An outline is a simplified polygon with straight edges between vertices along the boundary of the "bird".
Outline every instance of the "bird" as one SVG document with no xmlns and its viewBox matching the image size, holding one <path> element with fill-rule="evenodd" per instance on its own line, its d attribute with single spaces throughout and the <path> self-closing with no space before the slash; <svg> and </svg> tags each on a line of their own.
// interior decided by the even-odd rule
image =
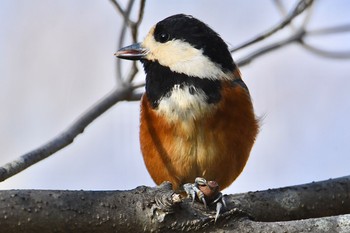
<svg viewBox="0 0 350 233">
<path fill-rule="evenodd" d="M 115 54 L 118 58 L 132 60 L 140 60 L 146 73 L 145 91 L 141 98 L 140 117 L 140 144 L 144 162 L 148 171 L 154 182 L 158 185 L 165 181 L 171 181 L 174 190 L 181 189 L 186 183 L 193 183 L 198 177 L 202 177 L 201 181 L 215 181 L 215 189 L 222 190 L 229 186 L 239 176 L 246 164 L 259 130 L 259 121 L 255 114 L 249 91 L 241 76 L 239 69 L 233 60 L 227 45 L 219 34 L 202 21 L 190 15 L 182 14 L 175 14 L 160 21 L 153 26 L 142 42 L 133 44 L 120 49 Z"/>
</svg>

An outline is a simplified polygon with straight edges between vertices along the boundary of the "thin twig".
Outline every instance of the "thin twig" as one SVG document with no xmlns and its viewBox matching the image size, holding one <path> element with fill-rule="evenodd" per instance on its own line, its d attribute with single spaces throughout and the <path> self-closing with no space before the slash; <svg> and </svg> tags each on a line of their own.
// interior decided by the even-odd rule
<svg viewBox="0 0 350 233">
<path fill-rule="evenodd" d="M 137 64 L 137 61 L 133 61 L 129 73 L 127 77 L 127 81 L 125 82 L 129 83 L 132 83 L 134 79 L 139 71 Z"/>
<path fill-rule="evenodd" d="M 300 27 L 304 28 L 305 31 L 306 29 L 306 28 L 309 23 L 311 19 L 313 14 L 314 6 L 316 4 L 312 4 L 311 6 L 306 9 L 306 13 L 304 18 Z M 291 25 L 293 25 L 292 23 Z"/>
<path fill-rule="evenodd" d="M 343 25 L 335 26 L 319 29 L 310 30 L 308 31 L 308 35 L 317 36 L 321 35 L 334 34 L 339 33 L 350 32 L 350 24 L 345 24 Z"/>
<path fill-rule="evenodd" d="M 145 84 L 143 81 L 142 83 L 134 84 L 133 83 L 133 87 L 132 85 L 133 89 L 136 89 L 141 88 L 145 86 Z"/>
<path fill-rule="evenodd" d="M 288 9 L 287 8 L 283 2 L 282 0 L 274 0 L 275 6 L 278 10 L 280 12 L 281 16 L 286 17 L 288 13 Z M 293 21 L 291 21 L 288 26 L 289 26 L 290 29 L 295 30 L 295 28 L 293 24 Z"/>
<path fill-rule="evenodd" d="M 143 19 L 144 12 L 146 0 L 141 0 L 139 10 L 138 17 L 134 25 L 132 25 L 131 29 L 132 39 L 133 43 L 137 43 L 139 27 Z M 136 76 L 139 70 L 138 69 L 136 61 L 134 61 L 132 65 L 131 69 L 126 79 L 127 84 L 128 83 L 132 83 L 132 82 Z"/>
<path fill-rule="evenodd" d="M 124 100 L 128 100 L 129 96 L 132 96 L 133 88 L 124 86 L 123 88 L 116 89 L 103 98 L 89 109 L 77 119 L 74 123 L 61 133 L 43 145 L 21 156 L 13 161 L 6 164 L 0 168 L 0 181 L 3 181 L 8 178 L 22 171 L 32 165 L 44 159 L 70 144 L 71 144 L 78 135 L 82 133 L 88 125 L 102 114 L 112 106 L 118 102 Z"/>
<path fill-rule="evenodd" d="M 143 92 L 133 92 L 128 99 L 128 101 L 139 101 L 141 98 L 143 94 Z"/>
<path fill-rule="evenodd" d="M 135 23 L 131 21 L 127 13 L 127 11 L 124 11 L 120 5 L 118 1 L 114 0 L 110 0 L 112 4 L 123 17 L 125 22 L 130 26 L 131 25 Z"/>
<path fill-rule="evenodd" d="M 118 42 L 117 47 L 120 48 L 124 45 L 124 41 L 126 33 L 126 30 L 128 26 L 128 20 L 130 20 L 130 15 L 132 7 L 135 1 L 136 0 L 130 0 L 126 9 L 123 15 L 124 17 L 124 19 L 120 33 L 120 34 Z M 121 59 L 117 59 L 116 63 L 117 77 L 116 75 L 117 81 L 117 85 L 122 85 L 123 83 L 122 72 Z"/>
<path fill-rule="evenodd" d="M 136 21 L 134 24 L 131 28 L 132 32 L 132 36 L 133 42 L 137 42 L 138 32 L 139 27 L 143 19 L 144 12 L 146 0 L 141 0 L 140 3 L 139 11 L 137 20 Z"/>
<path fill-rule="evenodd" d="M 281 0 L 274 0 L 275 5 L 277 9 L 278 9 L 282 16 L 285 17 L 287 16 L 287 9 L 283 3 L 283 1 Z M 311 4 L 309 8 L 308 6 L 308 9 L 306 9 L 303 11 L 307 10 L 307 14 L 306 14 L 301 27 L 306 28 L 306 26 L 311 18 L 312 12 L 312 6 L 315 4 Z M 294 30 L 297 30 L 294 25 L 292 20 L 289 24 L 289 27 Z"/>
<path fill-rule="evenodd" d="M 282 1 L 280 0 L 275 0 L 273 1 L 276 7 L 281 14 L 282 15 L 284 16 L 287 15 L 287 11 Z"/>
<path fill-rule="evenodd" d="M 235 52 L 241 49 L 246 47 L 263 40 L 264 39 L 272 35 L 281 29 L 283 29 L 285 26 L 290 24 L 292 20 L 300 14 L 306 9 L 313 3 L 313 0 L 300 0 L 288 15 L 279 23 L 265 32 L 246 42 L 230 50 L 231 53 Z"/>
<path fill-rule="evenodd" d="M 111 2 L 114 7 L 115 5 L 115 7 L 119 12 L 120 14 L 124 15 L 125 13 L 121 6 L 120 5 L 118 1 L 114 0 L 110 0 L 110 2 Z"/>
<path fill-rule="evenodd" d="M 301 40 L 305 34 L 305 32 L 304 30 L 300 30 L 292 35 L 286 39 L 282 40 L 266 46 L 253 52 L 242 58 L 238 60 L 237 61 L 237 65 L 241 67 L 248 64 L 249 63 L 254 59 L 255 59 L 260 56 L 277 49 L 289 44 L 293 42 L 297 42 Z"/>
<path fill-rule="evenodd" d="M 312 11 L 313 7 L 309 7 L 304 19 L 300 27 L 301 28 L 305 30 L 304 36 L 307 36 L 322 35 L 340 33 L 349 32 L 350 30 L 350 25 L 346 24 L 347 25 L 343 25 L 331 27 L 310 31 L 306 31 L 306 27 L 309 22 L 311 19 Z M 302 38 L 297 39 L 303 47 L 309 51 L 316 54 L 317 55 L 329 58 L 338 59 L 346 59 L 350 58 L 350 51 L 331 51 L 322 49 L 305 42 Z M 278 0 L 274 0 L 276 6 L 282 14 L 286 14 L 286 9 L 283 4 L 282 1 Z M 294 23 L 290 22 L 290 26 L 292 27 Z M 293 26 L 294 31 L 296 30 Z"/>
<path fill-rule="evenodd" d="M 313 53 L 320 56 L 335 59 L 349 59 L 350 57 L 350 51 L 331 51 L 322 49 L 307 43 L 303 42 L 304 43 L 301 43 L 304 48 Z"/>
</svg>

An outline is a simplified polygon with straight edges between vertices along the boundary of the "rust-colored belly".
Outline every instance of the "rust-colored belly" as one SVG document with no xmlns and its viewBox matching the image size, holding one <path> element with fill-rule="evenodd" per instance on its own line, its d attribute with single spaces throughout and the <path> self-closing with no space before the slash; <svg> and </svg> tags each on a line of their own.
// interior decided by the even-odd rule
<svg viewBox="0 0 350 233">
<path fill-rule="evenodd" d="M 148 101 L 146 96 L 143 96 L 141 104 L 141 114 L 140 137 L 141 149 L 146 166 L 151 176 L 157 185 L 164 181 L 168 181 L 172 182 L 174 189 L 178 189 L 181 184 L 194 182 L 195 177 L 203 177 L 208 180 L 216 180 L 222 190 L 232 183 L 242 171 L 248 158 L 258 130 L 258 124 L 254 114 L 252 105 L 248 93 L 241 87 L 228 85 L 223 87 L 221 101 L 211 108 L 209 113 L 199 117 L 177 122 L 171 121 L 164 115 L 158 113 L 156 109 L 152 109 Z"/>
</svg>

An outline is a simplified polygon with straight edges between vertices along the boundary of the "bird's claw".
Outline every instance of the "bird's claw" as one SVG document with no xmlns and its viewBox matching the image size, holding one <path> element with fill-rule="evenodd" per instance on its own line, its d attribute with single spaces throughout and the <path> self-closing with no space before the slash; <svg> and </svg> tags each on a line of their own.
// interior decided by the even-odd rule
<svg viewBox="0 0 350 233">
<path fill-rule="evenodd" d="M 224 197 L 221 192 L 219 192 L 216 199 L 212 202 L 213 204 L 216 203 L 216 209 L 215 222 L 216 222 L 220 214 L 221 209 L 224 207 L 226 208 L 226 203 Z"/>
<path fill-rule="evenodd" d="M 226 207 L 226 203 L 222 194 L 219 190 L 219 187 L 216 181 L 207 181 L 203 178 L 199 177 L 197 177 L 194 183 L 190 183 L 184 184 L 183 188 L 189 197 L 192 198 L 192 205 L 196 199 L 203 203 L 206 209 L 208 205 L 212 205 L 216 204 L 216 208 L 215 221 L 216 222 L 220 214 L 220 212 L 223 206 Z"/>
</svg>

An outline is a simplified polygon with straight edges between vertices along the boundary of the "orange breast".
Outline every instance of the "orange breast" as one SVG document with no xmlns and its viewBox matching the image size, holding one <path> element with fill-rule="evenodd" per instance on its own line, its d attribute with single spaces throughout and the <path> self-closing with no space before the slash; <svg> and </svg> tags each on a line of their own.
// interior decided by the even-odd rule
<svg viewBox="0 0 350 233">
<path fill-rule="evenodd" d="M 141 114 L 140 137 L 141 149 L 146 166 L 155 183 L 159 184 L 164 181 L 168 181 L 172 182 L 174 189 L 178 189 L 181 184 L 188 183 L 192 183 L 196 177 L 203 177 L 208 180 L 216 180 L 222 190 L 234 181 L 244 168 L 256 136 L 258 131 L 258 124 L 254 114 L 252 104 L 249 95 L 244 88 L 239 85 L 233 85 L 228 83 L 223 85 L 222 90 L 222 96 L 221 101 L 211 108 L 209 113 L 192 119 L 187 122 L 170 122 L 165 116 L 158 113 L 156 109 L 152 109 L 146 96 L 144 95 L 141 102 Z"/>
</svg>

